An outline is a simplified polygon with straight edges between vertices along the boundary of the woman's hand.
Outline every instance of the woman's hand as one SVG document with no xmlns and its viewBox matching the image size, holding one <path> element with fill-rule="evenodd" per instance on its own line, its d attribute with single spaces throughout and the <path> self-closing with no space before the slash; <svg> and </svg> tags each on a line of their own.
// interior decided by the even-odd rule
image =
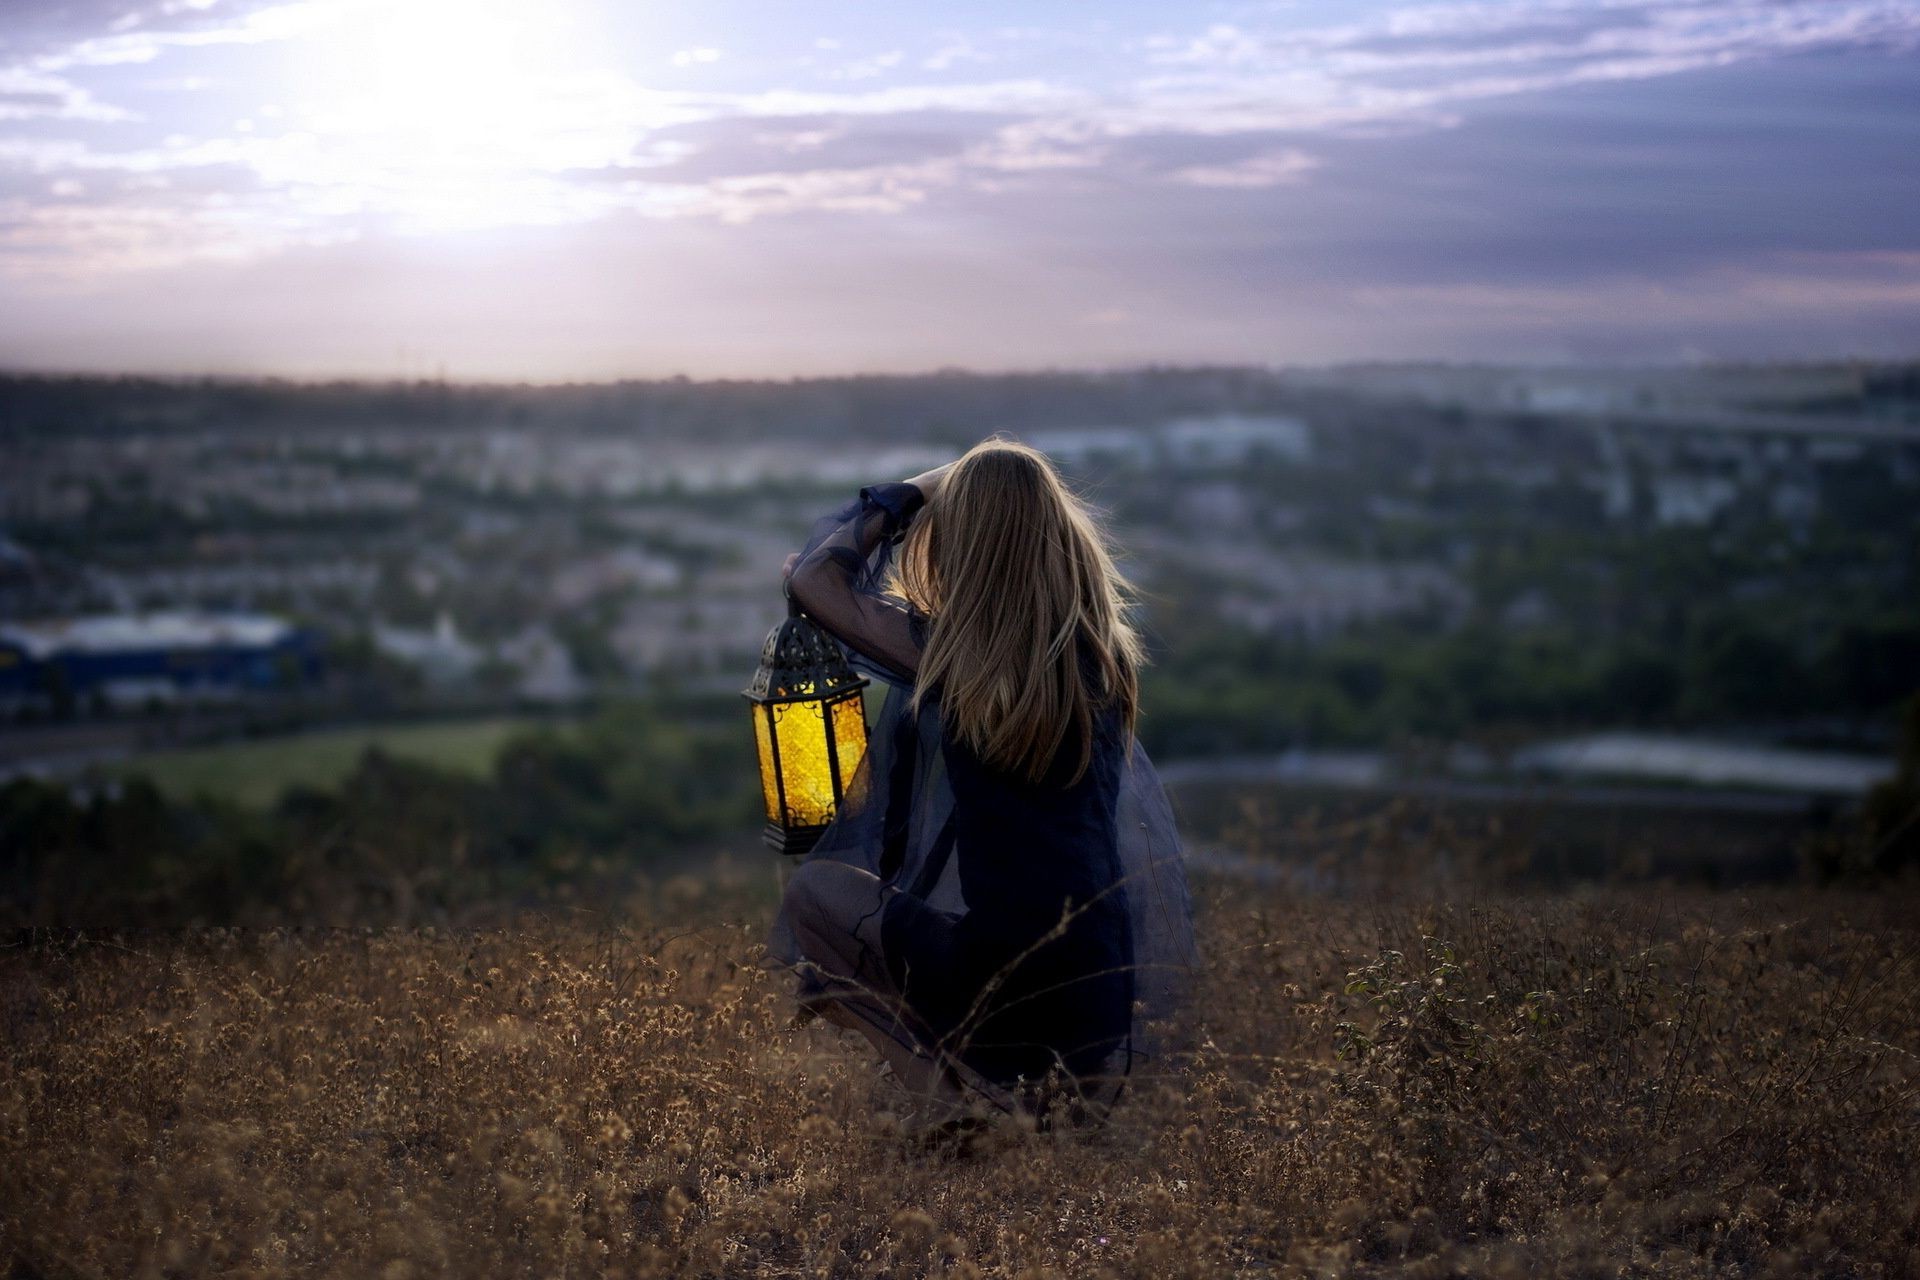
<svg viewBox="0 0 1920 1280">
<path fill-rule="evenodd" d="M 800 558 L 800 552 L 793 552 L 787 556 L 781 570 L 780 579 L 783 585 L 789 580 Z"/>
<path fill-rule="evenodd" d="M 904 481 L 919 489 L 925 499 L 930 500 L 934 497 L 955 463 L 948 462 Z"/>
</svg>

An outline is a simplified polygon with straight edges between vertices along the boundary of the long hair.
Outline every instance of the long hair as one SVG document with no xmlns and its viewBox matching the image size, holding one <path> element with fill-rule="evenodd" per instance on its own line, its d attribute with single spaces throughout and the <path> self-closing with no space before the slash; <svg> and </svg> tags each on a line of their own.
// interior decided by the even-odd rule
<svg viewBox="0 0 1920 1280">
<path fill-rule="evenodd" d="M 1091 763 L 1096 713 L 1115 706 L 1130 735 L 1137 721 L 1142 644 L 1126 616 L 1132 590 L 1117 569 L 1101 528 L 1042 453 L 1021 444 L 990 438 L 960 458 L 910 527 L 896 567 L 892 589 L 931 620 L 914 690 L 915 712 L 930 689 L 938 688 L 945 732 L 970 747 L 987 765 L 1038 783 L 1067 743 L 1078 752 L 1070 780 L 1079 781 Z"/>
</svg>

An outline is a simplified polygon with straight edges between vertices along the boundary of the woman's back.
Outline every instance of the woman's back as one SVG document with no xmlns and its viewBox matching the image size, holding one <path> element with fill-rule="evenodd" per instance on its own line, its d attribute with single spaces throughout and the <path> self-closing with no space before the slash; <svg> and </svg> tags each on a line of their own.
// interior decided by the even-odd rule
<svg viewBox="0 0 1920 1280">
<path fill-rule="evenodd" d="M 1029 1075 L 1043 1071 L 1056 1053 L 1076 1075 L 1092 1072 L 1126 1035 L 1132 996 L 1128 903 L 1117 856 L 1116 809 L 1125 736 L 1110 710 L 1097 721 L 1091 760 L 1079 778 L 1072 781 L 1072 751 L 1061 750 L 1047 775 L 1036 784 L 987 765 L 963 744 L 947 741 L 942 748 L 954 799 L 955 860 L 966 910 L 957 923 L 961 964 L 955 984 L 993 991 L 972 1010 L 975 1024 L 963 1028 L 976 1059 L 989 1050 L 1002 1067 L 1017 1061 Z"/>
</svg>

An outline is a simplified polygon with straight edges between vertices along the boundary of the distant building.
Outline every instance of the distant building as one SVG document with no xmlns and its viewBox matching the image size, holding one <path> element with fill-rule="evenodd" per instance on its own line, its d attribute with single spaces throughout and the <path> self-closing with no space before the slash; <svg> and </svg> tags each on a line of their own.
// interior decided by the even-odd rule
<svg viewBox="0 0 1920 1280">
<path fill-rule="evenodd" d="M 566 703 L 577 700 L 587 692 L 587 687 L 566 647 L 544 626 L 532 626 L 499 645 L 497 657 L 513 666 L 519 674 L 515 691 L 521 699 L 533 702 Z"/>
<path fill-rule="evenodd" d="M 1176 419 L 1161 427 L 1161 441 L 1170 461 L 1180 466 L 1239 465 L 1263 455 L 1300 463 L 1311 457 L 1312 439 L 1308 424 L 1297 418 L 1286 416 L 1255 416 L 1234 414 Z"/>
<path fill-rule="evenodd" d="M 779 594 L 762 588 L 747 594 L 707 594 L 691 600 L 640 600 L 628 608 L 609 636 L 615 651 L 630 671 L 726 672 L 750 668 L 768 632 L 786 613 Z"/>
<path fill-rule="evenodd" d="M 110 614 L 0 625 L 0 706 L 12 709 L 100 703 L 116 707 L 137 707 L 153 702 L 217 700 L 315 683 L 324 671 L 318 636 L 272 615 L 171 612 Z"/>
<path fill-rule="evenodd" d="M 382 653 L 418 670 L 430 686 L 439 687 L 458 685 L 473 676 L 487 656 L 483 650 L 461 636 L 451 615 L 442 610 L 432 630 L 420 630 L 398 627 L 376 621 L 370 629 L 374 645 Z"/>
<path fill-rule="evenodd" d="M 555 609 L 566 612 L 577 609 L 604 595 L 627 589 L 650 592 L 671 590 L 681 586 L 686 572 L 680 563 L 667 557 L 630 547 L 623 547 L 578 561 L 559 570 L 548 583 L 549 600 Z"/>
<path fill-rule="evenodd" d="M 1095 463 L 1121 463 L 1143 466 L 1152 460 L 1153 453 L 1150 441 L 1140 429 L 1124 427 L 1080 427 L 1037 431 L 1027 436 L 1027 443 L 1044 453 L 1061 466 L 1077 467 Z"/>
<path fill-rule="evenodd" d="M 1026 441 L 1064 467 L 1078 467 L 1096 463 L 1143 466 L 1163 462 L 1178 466 L 1204 467 L 1240 465 L 1263 456 L 1293 462 L 1307 461 L 1312 451 L 1311 430 L 1303 420 L 1289 416 L 1226 413 L 1172 419 L 1155 428 L 1089 427 L 1037 431 Z"/>
<path fill-rule="evenodd" d="M 1639 408 L 1642 398 L 1641 393 L 1631 386 L 1563 383 L 1523 384 L 1509 389 L 1506 401 L 1537 412 L 1556 413 L 1601 413 Z"/>
<path fill-rule="evenodd" d="M 1819 513 L 1820 497 L 1817 484 L 1801 479 L 1779 481 L 1772 489 L 1769 506 L 1774 518 L 1788 524 L 1803 527 L 1811 523 Z"/>
<path fill-rule="evenodd" d="M 1739 497 L 1739 488 L 1734 481 L 1723 476 L 1704 476 L 1679 474 L 1656 477 L 1653 487 L 1655 518 L 1661 525 L 1707 525 Z"/>
</svg>

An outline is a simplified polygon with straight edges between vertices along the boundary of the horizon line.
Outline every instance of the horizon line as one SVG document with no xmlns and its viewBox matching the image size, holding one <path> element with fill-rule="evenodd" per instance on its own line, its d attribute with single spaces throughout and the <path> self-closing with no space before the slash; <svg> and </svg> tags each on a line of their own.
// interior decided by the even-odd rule
<svg viewBox="0 0 1920 1280">
<path fill-rule="evenodd" d="M 796 384 L 849 381 L 910 380 L 940 378 L 1101 377 L 1137 373 L 1231 372 L 1277 374 L 1394 368 L 1600 373 L 1707 371 L 1711 370 L 1883 368 L 1920 364 L 1920 347 L 1911 354 L 1898 356 L 1692 356 L 1624 361 L 1416 357 L 1283 362 L 1145 360 L 1110 364 L 1007 366 L 936 365 L 912 370 L 851 369 L 830 373 L 694 374 L 684 372 L 553 378 L 501 375 L 308 374 L 209 370 L 99 369 L 0 365 L 0 381 L 131 381 L 170 384 L 284 385 L 295 387 L 425 387 L 440 386 L 553 389 L 644 384 Z"/>
</svg>

